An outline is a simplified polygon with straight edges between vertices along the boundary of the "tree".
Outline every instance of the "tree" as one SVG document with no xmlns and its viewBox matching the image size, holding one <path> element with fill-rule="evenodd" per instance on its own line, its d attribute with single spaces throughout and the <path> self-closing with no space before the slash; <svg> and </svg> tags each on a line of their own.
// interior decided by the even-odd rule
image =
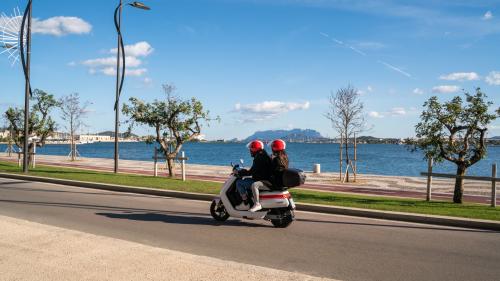
<svg viewBox="0 0 500 281">
<path fill-rule="evenodd" d="M 54 133 L 56 129 L 56 125 L 50 115 L 50 111 L 59 105 L 58 101 L 56 101 L 53 95 L 47 93 L 42 90 L 37 89 L 33 92 L 33 96 L 29 99 L 34 101 L 29 114 L 28 138 L 33 137 L 37 138 L 36 146 L 42 147 L 45 143 L 47 137 Z M 5 113 L 5 116 L 12 130 L 12 138 L 16 145 L 26 151 L 24 148 L 24 109 L 10 107 Z M 32 142 L 27 150 L 30 154 L 35 150 Z"/>
<path fill-rule="evenodd" d="M 130 122 L 129 133 L 135 123 L 149 126 L 155 129 L 155 135 L 149 138 L 149 142 L 155 141 L 160 145 L 160 149 L 167 159 L 167 165 L 170 177 L 174 177 L 173 163 L 185 142 L 193 140 L 201 134 L 202 123 L 209 123 L 211 120 L 209 116 L 209 111 L 205 111 L 201 102 L 194 97 L 188 100 L 184 100 L 179 97 L 174 95 L 175 90 L 175 86 L 168 84 L 163 84 L 163 90 L 166 96 L 164 100 L 155 100 L 151 104 L 133 97 L 129 99 L 130 105 L 124 104 L 121 112 L 130 117 Z"/>
<path fill-rule="evenodd" d="M 88 101 L 82 104 L 80 102 L 80 97 L 78 93 L 74 93 L 67 96 L 63 97 L 59 100 L 61 112 L 62 112 L 61 119 L 66 122 L 66 128 L 70 134 L 71 154 L 71 161 L 75 161 L 76 155 L 76 151 L 75 140 L 74 136 L 84 123 L 82 119 L 85 117 L 88 112 L 87 108 L 91 104 Z"/>
<path fill-rule="evenodd" d="M 457 167 L 453 201 L 455 203 L 462 203 L 463 191 L 463 178 L 468 168 L 484 158 L 487 152 L 486 140 L 487 126 L 500 115 L 500 108 L 497 109 L 495 113 L 489 113 L 489 107 L 494 103 L 485 101 L 487 97 L 478 87 L 474 95 L 465 92 L 465 104 L 460 96 L 456 96 L 450 101 L 441 104 L 435 96 L 424 103 L 424 110 L 421 115 L 421 120 L 416 126 L 416 135 L 417 139 L 412 142 L 413 150 L 420 149 L 424 151 L 426 159 L 432 158 L 437 162 L 441 162 L 445 160 L 454 163 Z"/>
<path fill-rule="evenodd" d="M 363 112 L 364 106 L 360 100 L 358 90 L 349 85 L 345 88 L 340 88 L 335 94 L 332 92 L 329 98 L 329 111 L 325 114 L 326 118 L 330 120 L 332 126 L 338 133 L 345 146 L 345 152 L 346 156 L 345 161 L 348 166 L 350 161 L 348 150 L 348 142 L 355 134 L 365 130 L 366 125 L 365 116 Z M 349 172 L 347 169 L 346 179 L 349 181 Z"/>
</svg>

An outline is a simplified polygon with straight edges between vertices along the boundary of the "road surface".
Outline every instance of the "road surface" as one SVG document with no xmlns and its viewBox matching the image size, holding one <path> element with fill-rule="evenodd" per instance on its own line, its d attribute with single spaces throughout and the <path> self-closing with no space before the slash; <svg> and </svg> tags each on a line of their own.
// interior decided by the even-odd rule
<svg viewBox="0 0 500 281">
<path fill-rule="evenodd" d="M 266 221 L 250 221 L 230 220 L 221 224 L 214 221 L 209 214 L 209 202 L 112 192 L 15 180 L 0 179 L 0 215 L 46 224 L 188 253 L 317 276 L 345 280 L 500 280 L 500 233 L 496 232 L 454 228 L 302 212 L 297 212 L 297 220 L 288 229 L 275 229 Z"/>
</svg>

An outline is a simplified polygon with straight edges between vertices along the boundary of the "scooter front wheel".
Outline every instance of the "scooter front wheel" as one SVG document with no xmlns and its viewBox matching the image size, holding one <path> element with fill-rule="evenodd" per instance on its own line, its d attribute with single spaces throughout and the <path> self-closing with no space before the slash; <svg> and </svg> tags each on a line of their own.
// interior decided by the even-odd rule
<svg viewBox="0 0 500 281">
<path fill-rule="evenodd" d="M 218 204 L 214 199 L 210 207 L 210 212 L 213 218 L 218 221 L 225 221 L 229 218 L 229 214 L 220 200 Z"/>
</svg>

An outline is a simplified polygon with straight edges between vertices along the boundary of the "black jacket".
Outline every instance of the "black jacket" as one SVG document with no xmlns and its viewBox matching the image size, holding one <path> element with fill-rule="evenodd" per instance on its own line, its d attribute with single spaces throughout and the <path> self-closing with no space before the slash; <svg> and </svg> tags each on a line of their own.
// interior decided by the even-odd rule
<svg viewBox="0 0 500 281">
<path fill-rule="evenodd" d="M 284 163 L 284 161 L 278 157 L 274 157 L 272 160 L 272 169 L 271 182 L 274 188 L 275 187 L 283 187 L 283 173 L 288 167 L 288 163 Z"/>
<path fill-rule="evenodd" d="M 272 169 L 271 163 L 271 159 L 266 151 L 262 150 L 256 153 L 254 157 L 252 167 L 248 170 L 243 170 L 239 172 L 240 176 L 250 176 L 256 181 L 266 180 L 270 181 Z"/>
</svg>

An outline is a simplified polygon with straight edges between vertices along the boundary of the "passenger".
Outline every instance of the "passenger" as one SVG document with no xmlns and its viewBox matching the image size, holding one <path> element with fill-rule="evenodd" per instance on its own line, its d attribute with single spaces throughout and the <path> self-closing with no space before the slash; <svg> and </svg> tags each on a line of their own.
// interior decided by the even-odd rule
<svg viewBox="0 0 500 281">
<path fill-rule="evenodd" d="M 247 144 L 251 155 L 254 158 L 252 166 L 249 170 L 242 170 L 238 172 L 239 176 L 252 176 L 252 178 L 248 178 L 237 180 L 236 185 L 237 189 L 241 196 L 243 201 L 240 205 L 236 206 L 236 210 L 247 210 L 250 208 L 248 200 L 248 192 L 250 191 L 251 185 L 255 182 L 264 180 L 269 181 L 271 177 L 271 158 L 264 149 L 264 145 L 260 140 L 255 140 Z"/>
<path fill-rule="evenodd" d="M 289 163 L 288 157 L 286 151 L 286 144 L 282 139 L 278 139 L 271 142 L 272 156 L 272 171 L 271 175 L 270 182 L 264 181 L 258 181 L 254 182 L 251 186 L 253 197 L 254 205 L 249 211 L 253 212 L 261 210 L 262 208 L 259 197 L 259 189 L 264 189 L 267 187 L 272 187 L 279 188 L 283 187 L 283 172 L 288 169 Z"/>
</svg>

